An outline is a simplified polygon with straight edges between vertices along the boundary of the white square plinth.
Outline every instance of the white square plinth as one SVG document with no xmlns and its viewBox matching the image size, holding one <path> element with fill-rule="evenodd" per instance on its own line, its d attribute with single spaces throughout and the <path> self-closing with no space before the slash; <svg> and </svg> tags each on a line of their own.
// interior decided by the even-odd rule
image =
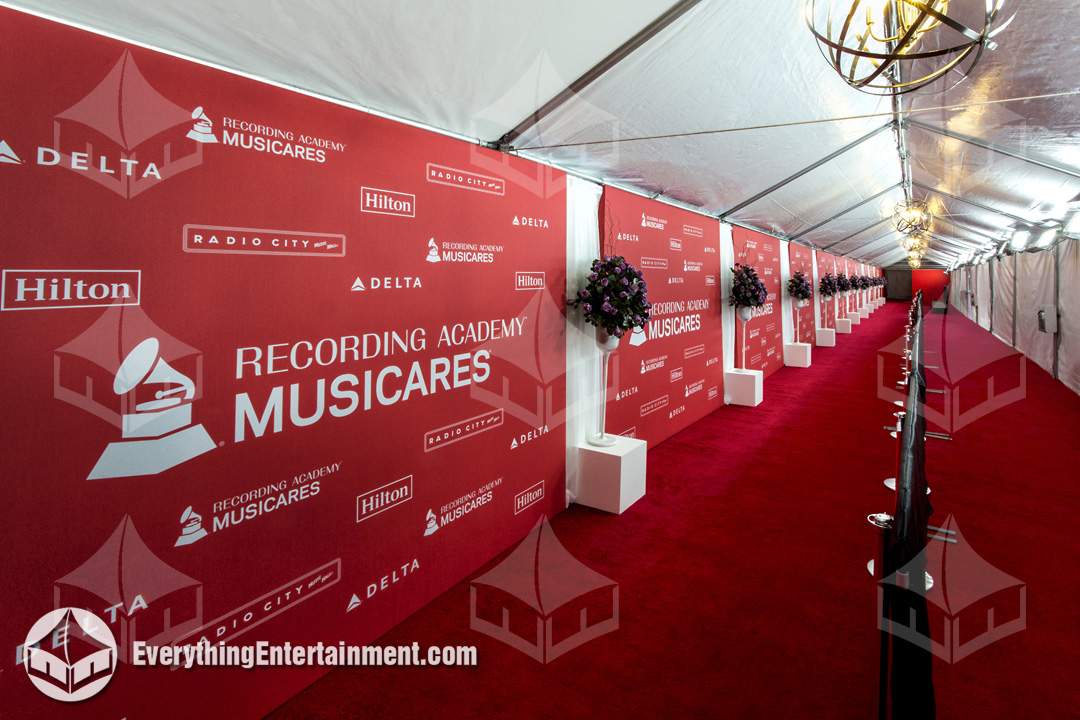
<svg viewBox="0 0 1080 720">
<path fill-rule="evenodd" d="M 724 373 L 724 383 L 725 401 L 730 404 L 754 407 L 760 404 L 763 399 L 763 371 L 735 369 Z"/>
<path fill-rule="evenodd" d="M 836 342 L 835 337 L 836 332 L 834 329 L 826 328 L 818 328 L 816 331 L 816 341 L 818 346 L 829 347 L 835 347 Z"/>
<path fill-rule="evenodd" d="M 850 312 L 847 314 L 847 318 L 852 325 L 856 325 L 860 324 L 861 320 L 860 316 L 858 312 Z"/>
<path fill-rule="evenodd" d="M 841 318 L 836 319 L 836 332 L 840 334 L 851 334 L 851 327 L 852 323 L 849 319 Z"/>
<path fill-rule="evenodd" d="M 808 343 L 786 343 L 784 346 L 784 363 L 786 366 L 803 368 L 810 367 L 811 363 L 811 345 Z"/>
<path fill-rule="evenodd" d="M 612 513 L 621 514 L 646 493 L 646 463 L 647 441 L 618 436 L 615 446 L 600 447 L 584 444 L 579 446 L 579 485 L 577 503 Z"/>
<path fill-rule="evenodd" d="M 869 308 L 864 306 L 864 307 L 859 309 L 859 314 L 860 318 L 865 319 L 869 318 L 870 311 Z"/>
</svg>

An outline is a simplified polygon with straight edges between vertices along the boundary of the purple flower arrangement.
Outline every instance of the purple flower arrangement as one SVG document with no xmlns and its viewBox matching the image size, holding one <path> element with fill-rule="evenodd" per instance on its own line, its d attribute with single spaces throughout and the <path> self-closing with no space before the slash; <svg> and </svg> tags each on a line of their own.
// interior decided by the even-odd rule
<svg viewBox="0 0 1080 720">
<path fill-rule="evenodd" d="M 740 307 L 762 307 L 768 298 L 768 292 L 764 284 L 753 267 L 736 263 L 732 270 L 733 276 L 729 305 Z"/>
<path fill-rule="evenodd" d="M 791 297 L 797 300 L 804 301 L 808 301 L 812 299 L 813 295 L 813 290 L 811 282 L 807 279 L 803 271 L 797 271 L 790 279 L 788 283 L 788 290 Z"/>
<path fill-rule="evenodd" d="M 841 292 L 850 292 L 853 288 L 851 281 L 844 273 L 838 273 L 836 279 L 837 288 Z"/>
<path fill-rule="evenodd" d="M 634 328 L 643 327 L 649 322 L 652 304 L 648 301 L 646 284 L 641 272 L 621 256 L 606 256 L 593 262 L 586 287 L 578 292 L 578 296 L 567 301 L 569 307 L 580 307 L 587 322 L 606 331 L 617 338 Z"/>
<path fill-rule="evenodd" d="M 836 277 L 831 273 L 826 273 L 819 281 L 819 291 L 822 296 L 831 297 L 837 294 L 839 290 Z"/>
</svg>

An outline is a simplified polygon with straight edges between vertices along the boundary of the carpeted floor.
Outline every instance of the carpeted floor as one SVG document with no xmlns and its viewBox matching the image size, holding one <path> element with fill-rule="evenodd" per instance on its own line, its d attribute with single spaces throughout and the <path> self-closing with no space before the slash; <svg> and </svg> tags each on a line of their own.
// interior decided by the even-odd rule
<svg viewBox="0 0 1080 720">
<path fill-rule="evenodd" d="M 470 627 L 470 581 L 463 581 L 379 640 L 383 645 L 476 645 L 479 667 L 338 668 L 273 714 L 271 718 L 489 718 L 550 717 L 867 718 L 876 715 L 878 658 L 875 584 L 865 568 L 876 542 L 866 514 L 893 510 L 894 496 L 881 482 L 895 472 L 895 442 L 883 428 L 896 408 L 885 395 L 901 374 L 896 344 L 907 316 L 907 304 L 889 303 L 839 339 L 837 348 L 815 348 L 811 369 L 783 368 L 766 382 L 764 402 L 756 408 L 724 407 L 649 452 L 648 495 L 619 517 L 574 505 L 551 521 L 551 530 L 570 555 L 619 585 L 618 628 L 544 664 Z M 1076 717 L 1080 627 L 1075 588 L 1080 587 L 1080 492 L 1075 481 L 1080 460 L 1080 397 L 963 317 L 927 315 L 929 387 L 946 389 L 959 412 L 942 417 L 946 395 L 931 395 L 932 430 L 951 433 L 953 441 L 930 440 L 927 450 L 935 526 L 952 517 L 967 543 L 987 562 L 1027 585 L 1026 629 L 1002 638 L 956 662 L 934 659 L 938 718 Z M 506 559 L 508 551 L 471 576 L 477 578 Z M 967 614 L 962 638 L 980 634 Z M 980 406 L 991 378 L 997 398 Z"/>
</svg>

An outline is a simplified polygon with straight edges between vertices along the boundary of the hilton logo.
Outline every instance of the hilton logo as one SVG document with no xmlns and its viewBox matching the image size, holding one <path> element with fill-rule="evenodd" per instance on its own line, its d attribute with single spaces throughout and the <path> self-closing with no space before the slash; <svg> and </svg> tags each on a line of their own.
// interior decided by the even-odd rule
<svg viewBox="0 0 1080 720">
<path fill-rule="evenodd" d="M 388 484 L 357 497 L 357 522 L 361 522 L 406 502 L 412 498 L 412 484 L 413 476 L 411 475 Z"/>
<path fill-rule="evenodd" d="M 2 292 L 0 296 L 0 310 L 55 309 L 85 307 L 102 307 L 112 305 L 140 305 L 141 270 L 4 270 L 2 274 Z"/>
<path fill-rule="evenodd" d="M 542 481 L 535 485 L 516 495 L 514 499 L 514 511 L 515 515 L 540 501 L 544 496 L 544 482 Z"/>
<path fill-rule="evenodd" d="M 533 290 L 545 288 L 545 272 L 515 272 L 515 290 Z"/>
<path fill-rule="evenodd" d="M 682 251 L 682 240 L 674 238 L 669 238 L 669 249 L 673 251 Z"/>
<path fill-rule="evenodd" d="M 415 196 L 410 194 L 374 188 L 362 187 L 362 212 L 410 217 L 415 217 Z"/>
</svg>

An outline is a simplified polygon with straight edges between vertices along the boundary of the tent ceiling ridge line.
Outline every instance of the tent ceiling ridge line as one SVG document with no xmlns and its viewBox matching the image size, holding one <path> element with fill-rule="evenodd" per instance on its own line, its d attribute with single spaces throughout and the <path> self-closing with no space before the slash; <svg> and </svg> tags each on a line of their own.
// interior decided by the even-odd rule
<svg viewBox="0 0 1080 720">
<path fill-rule="evenodd" d="M 905 122 L 913 127 L 960 141 L 983 149 L 1010 157 L 1050 170 L 1075 177 L 1080 178 L 1080 169 L 1073 168 L 1030 156 L 1017 151 L 1002 147 L 989 142 L 950 130 L 914 120 L 910 120 Z"/>
</svg>

